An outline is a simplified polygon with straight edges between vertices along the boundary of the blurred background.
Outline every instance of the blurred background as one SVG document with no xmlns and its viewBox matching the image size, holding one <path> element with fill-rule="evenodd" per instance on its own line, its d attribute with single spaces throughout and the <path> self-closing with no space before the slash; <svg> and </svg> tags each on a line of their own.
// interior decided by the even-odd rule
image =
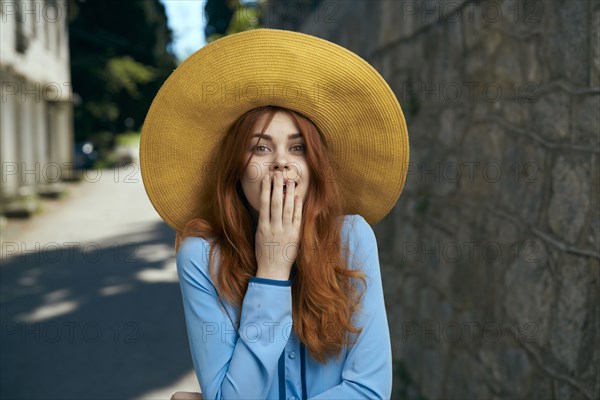
<svg viewBox="0 0 600 400">
<path fill-rule="evenodd" d="M 190 356 L 175 265 L 174 235 L 147 200 L 139 172 L 139 133 L 147 111 L 158 89 L 179 63 L 206 44 L 229 34 L 263 26 L 305 32 L 335 42 L 357 53 L 382 74 L 401 103 L 409 129 L 411 152 L 407 184 L 394 210 L 376 227 L 394 359 L 393 399 L 539 398 L 600 399 L 600 2 L 591 0 L 521 1 L 284 0 L 270 1 L 214 0 L 73 0 L 0 1 L 0 81 L 1 244 L 0 291 L 1 320 L 0 399 L 167 399 L 174 391 L 199 391 Z"/>
</svg>

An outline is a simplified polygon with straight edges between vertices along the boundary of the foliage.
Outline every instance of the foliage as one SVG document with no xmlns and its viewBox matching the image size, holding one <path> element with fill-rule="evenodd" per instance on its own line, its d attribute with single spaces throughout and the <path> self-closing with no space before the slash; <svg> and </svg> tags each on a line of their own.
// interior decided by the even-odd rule
<svg viewBox="0 0 600 400">
<path fill-rule="evenodd" d="M 207 43 L 209 43 L 225 35 L 226 32 L 232 18 L 237 1 L 221 0 L 206 0 L 204 8 L 204 13 L 207 18 L 205 29 L 205 36 Z"/>
<path fill-rule="evenodd" d="M 118 1 L 114 0 L 84 1 L 69 1 L 69 37 L 73 91 L 81 101 L 74 109 L 75 127 L 75 140 L 79 142 L 93 138 L 99 132 L 109 132 L 111 139 L 109 145 L 113 143 L 115 134 L 126 129 L 139 130 L 151 103 L 163 82 L 176 67 L 176 57 L 168 50 L 172 40 L 172 33 L 168 26 L 164 7 L 159 0 L 138 0 Z"/>
<path fill-rule="evenodd" d="M 117 135 L 116 139 L 116 143 L 117 145 L 126 146 L 134 146 L 139 144 L 141 136 L 140 132 L 132 131 L 128 131 Z"/>
<path fill-rule="evenodd" d="M 259 4 L 247 2 L 237 7 L 231 20 L 226 33 L 228 35 L 253 29 L 259 28 L 260 26 L 261 9 Z"/>
<path fill-rule="evenodd" d="M 141 97 L 138 89 L 140 85 L 150 82 L 156 77 L 157 73 L 156 69 L 137 62 L 129 56 L 111 58 L 107 63 L 104 73 L 104 78 L 108 84 L 108 88 L 111 92 L 116 94 L 123 90 L 127 92 L 132 98 L 137 99 Z"/>
<path fill-rule="evenodd" d="M 261 2 L 257 1 L 223 0 L 207 0 L 204 11 L 208 18 L 205 30 L 205 35 L 207 44 L 222 37 L 236 33 L 261 27 L 260 16 L 261 18 Z"/>
</svg>

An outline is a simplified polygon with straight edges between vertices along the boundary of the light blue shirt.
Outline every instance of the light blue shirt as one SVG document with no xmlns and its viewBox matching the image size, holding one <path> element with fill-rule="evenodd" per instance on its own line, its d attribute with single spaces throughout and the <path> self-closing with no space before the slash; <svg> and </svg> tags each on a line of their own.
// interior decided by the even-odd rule
<svg viewBox="0 0 600 400">
<path fill-rule="evenodd" d="M 390 399 L 392 384 L 392 363 L 391 344 L 382 286 L 376 238 L 372 229 L 361 215 L 345 215 L 342 233 L 342 247 L 350 248 L 351 252 L 348 262 L 350 268 L 362 268 L 366 275 L 367 289 L 362 300 L 362 308 L 353 318 L 354 325 L 363 328 L 355 344 L 345 347 L 338 362 L 334 356 L 324 365 L 314 360 L 293 332 L 291 288 L 293 273 L 290 280 L 274 280 L 254 277 L 250 278 L 241 311 L 229 303 L 219 299 L 208 269 L 209 242 L 199 237 L 185 237 L 177 253 L 177 268 L 192 359 L 204 399 Z M 218 257 L 214 257 L 215 262 L 218 269 Z M 234 323 L 239 320 L 239 327 Z"/>
</svg>

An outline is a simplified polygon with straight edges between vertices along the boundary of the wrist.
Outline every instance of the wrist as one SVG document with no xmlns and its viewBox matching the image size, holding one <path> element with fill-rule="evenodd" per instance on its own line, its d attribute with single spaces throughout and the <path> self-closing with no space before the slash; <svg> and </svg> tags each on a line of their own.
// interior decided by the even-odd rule
<svg viewBox="0 0 600 400">
<path fill-rule="evenodd" d="M 268 279 L 275 280 L 280 280 L 285 281 L 289 280 L 289 272 L 286 273 L 281 271 L 276 271 L 272 272 L 270 271 L 258 270 L 255 276 L 258 278 Z"/>
</svg>

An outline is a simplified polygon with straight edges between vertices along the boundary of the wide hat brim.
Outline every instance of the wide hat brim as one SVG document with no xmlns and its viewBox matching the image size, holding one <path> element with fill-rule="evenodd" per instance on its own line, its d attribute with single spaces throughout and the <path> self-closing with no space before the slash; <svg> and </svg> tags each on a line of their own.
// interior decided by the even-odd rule
<svg viewBox="0 0 600 400">
<path fill-rule="evenodd" d="M 226 36 L 203 47 L 178 66 L 161 87 L 152 103 L 143 125 L 140 146 L 140 159 L 142 180 L 150 201 L 163 220 L 177 232 L 181 232 L 190 219 L 198 217 L 208 218 L 212 214 L 210 198 L 214 193 L 214 173 L 210 166 L 218 143 L 236 119 L 251 108 L 267 105 L 277 105 L 296 111 L 311 119 L 325 138 L 344 202 L 344 214 L 361 214 L 372 226 L 384 218 L 398 200 L 405 182 L 409 158 L 409 142 L 405 119 L 395 95 L 381 75 L 367 62 L 354 53 L 332 42 L 306 34 L 285 30 L 261 28 Z"/>
</svg>

